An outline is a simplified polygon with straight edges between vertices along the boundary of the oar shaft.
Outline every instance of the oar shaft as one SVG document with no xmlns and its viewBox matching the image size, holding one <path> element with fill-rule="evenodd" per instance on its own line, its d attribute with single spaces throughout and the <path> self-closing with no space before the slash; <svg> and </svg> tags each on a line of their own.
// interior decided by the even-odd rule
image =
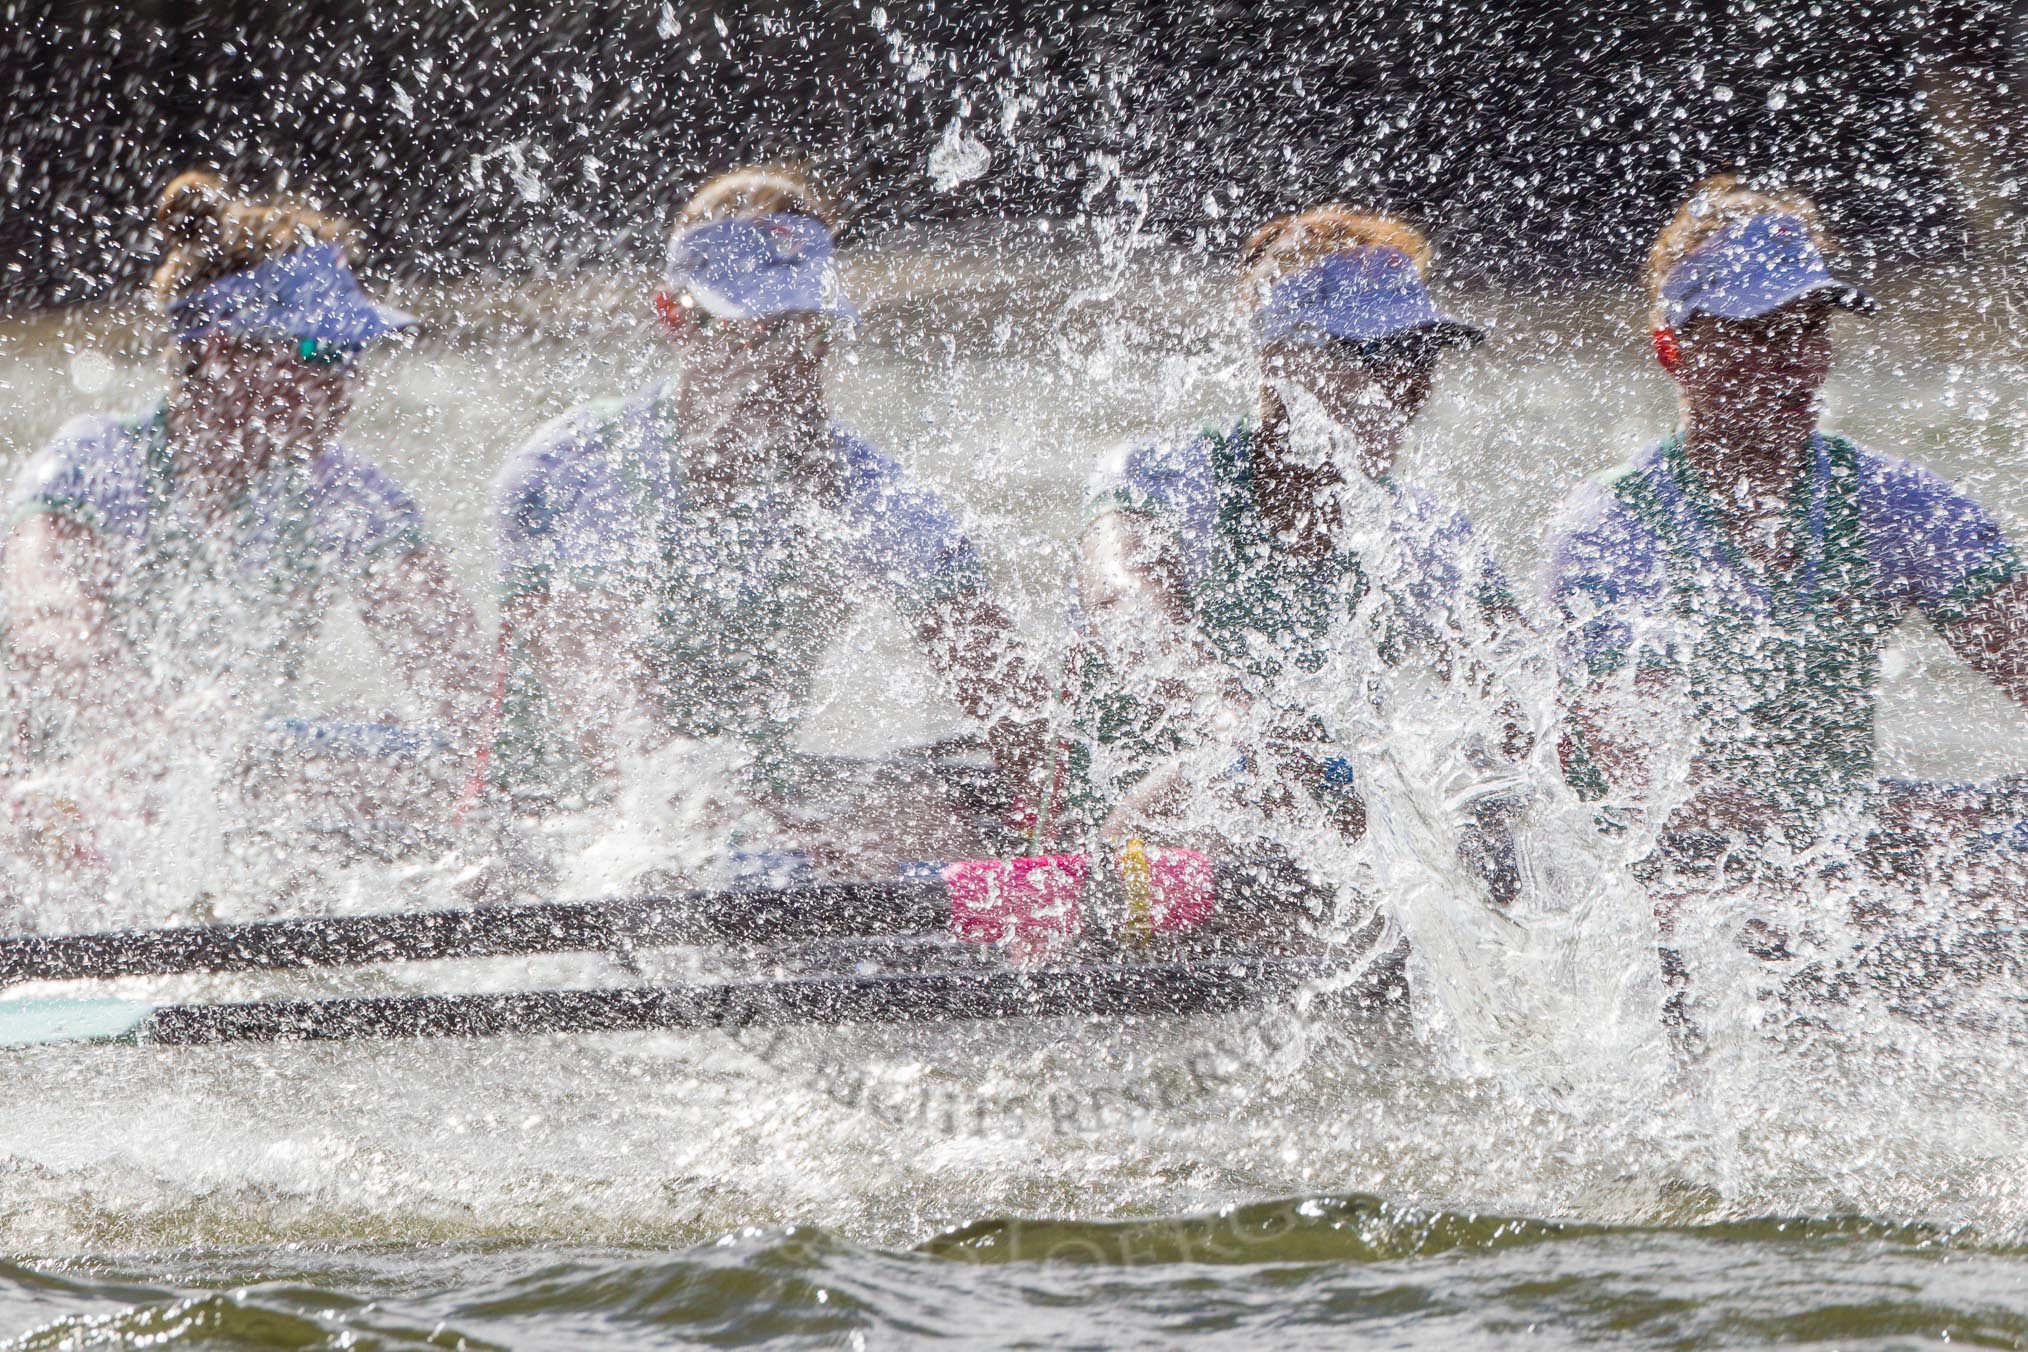
<svg viewBox="0 0 2028 1352">
<path fill-rule="evenodd" d="M 398 961 L 589 951 L 639 944 L 775 943 L 834 937 L 932 932 L 946 921 L 944 885 L 934 878 L 679 894 L 605 902 L 564 903 L 344 917 L 325 917 L 141 931 L 22 937 L 0 940 L 0 986 L 26 981 L 351 966 Z"/>
<path fill-rule="evenodd" d="M 428 1038 L 749 1027 L 789 1024 L 882 1024 L 1032 1017 L 1171 1015 L 1221 1012 L 1330 972 L 1335 966 L 1322 958 L 1252 958 L 1126 967 L 1093 966 L 1022 971 L 1003 968 L 676 986 L 354 998 L 161 1007 L 138 1026 L 136 1040 L 159 1044 Z"/>
</svg>

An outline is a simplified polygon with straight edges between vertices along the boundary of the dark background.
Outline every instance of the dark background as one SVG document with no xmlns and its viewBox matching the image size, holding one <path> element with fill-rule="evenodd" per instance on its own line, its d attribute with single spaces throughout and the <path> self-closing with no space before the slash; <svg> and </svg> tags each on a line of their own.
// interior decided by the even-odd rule
<svg viewBox="0 0 2028 1352">
<path fill-rule="evenodd" d="M 1412 3 L 1316 5 L 888 2 L 549 4 L 470 0 L 4 5 L 0 35 L 0 304 L 10 310 L 93 297 L 138 283 L 153 251 L 147 211 L 162 182 L 184 164 L 205 163 L 261 187 L 282 182 L 367 226 L 378 266 L 411 271 L 537 267 L 653 249 L 681 194 L 706 170 L 749 158 L 799 154 L 844 188 L 858 233 L 917 218 L 1054 215 L 1126 221 L 1144 195 L 1152 229 L 1219 248 L 1273 212 L 1331 197 L 1390 205 L 1437 228 L 1451 269 L 1580 276 L 1626 274 L 1687 183 L 1717 168 L 1778 174 L 1817 193 L 1862 266 L 1986 249 L 2019 252 L 2028 175 L 2028 24 L 2018 6 L 1781 1 L 1750 5 Z M 924 172 L 931 147 L 959 115 L 993 157 L 984 176 L 941 192 Z"/>
</svg>

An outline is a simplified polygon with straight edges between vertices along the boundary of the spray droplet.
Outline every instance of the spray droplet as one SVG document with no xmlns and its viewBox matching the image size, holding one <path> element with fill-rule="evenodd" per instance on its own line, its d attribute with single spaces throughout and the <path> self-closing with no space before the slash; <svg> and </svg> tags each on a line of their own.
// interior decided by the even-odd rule
<svg viewBox="0 0 2028 1352">
<path fill-rule="evenodd" d="M 89 395 L 99 395 L 111 387 L 116 373 L 113 363 L 96 349 L 85 349 L 76 353 L 69 362 L 69 375 L 74 387 L 82 393 Z"/>
<path fill-rule="evenodd" d="M 991 153 L 984 144 L 965 130 L 961 119 L 953 118 L 929 155 L 928 174 L 938 191 L 949 191 L 961 184 L 978 178 L 986 172 L 991 162 Z"/>
</svg>

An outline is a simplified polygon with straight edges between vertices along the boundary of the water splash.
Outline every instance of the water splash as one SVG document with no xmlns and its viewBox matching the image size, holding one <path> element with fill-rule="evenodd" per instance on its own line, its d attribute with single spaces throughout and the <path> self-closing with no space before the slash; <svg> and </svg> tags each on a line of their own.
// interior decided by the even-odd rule
<svg viewBox="0 0 2028 1352">
<path fill-rule="evenodd" d="M 961 185 L 983 177 L 991 166 L 992 160 L 991 152 L 983 142 L 967 130 L 961 118 L 953 117 L 928 157 L 927 172 L 934 186 L 941 192 L 950 192 Z"/>
</svg>

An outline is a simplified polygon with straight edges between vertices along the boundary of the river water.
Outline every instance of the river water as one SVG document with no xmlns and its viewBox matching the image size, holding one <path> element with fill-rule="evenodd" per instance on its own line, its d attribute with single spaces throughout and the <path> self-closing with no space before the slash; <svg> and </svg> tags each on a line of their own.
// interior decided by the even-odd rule
<svg viewBox="0 0 2028 1352">
<path fill-rule="evenodd" d="M 1587 1029 L 1594 1064 L 1529 1075 L 1329 1001 L 1125 1028 L 1053 1024 L 790 1035 L 630 1035 L 485 1043 L 248 1049 L 56 1048 L 0 1059 L 0 1335 L 18 1347 L 618 1346 L 737 1343 L 1166 1346 L 1187 1341 L 1452 1347 L 1605 1342 L 1666 1346 L 2028 1344 L 2028 1076 L 2001 995 L 1998 1018 L 1930 1027 L 1863 1015 L 1775 1047 L 1746 1008 L 1713 1022 L 1701 1055 L 1649 1061 L 1650 1029 Z M 866 333 L 836 374 L 840 414 L 959 502 L 1025 632 L 1049 649 L 1085 474 L 1110 444 L 1238 411 L 1248 379 L 1224 274 L 1183 252 L 1102 229 L 1032 228 L 885 240 L 850 261 Z M 400 294 L 432 327 L 413 349 L 380 362 L 362 394 L 353 437 L 409 483 L 481 605 L 491 608 L 488 483 L 511 446 L 573 402 L 638 384 L 660 359 L 632 276 L 586 275 L 528 283 L 474 279 Z M 1513 576 L 1532 575 L 1549 518 L 1575 483 L 1665 431 L 1673 409 L 1629 289 L 1502 286 L 1482 280 L 1449 293 L 1494 339 L 1446 367 L 1413 447 L 1413 474 L 1470 508 Z M 1885 318 L 1842 322 L 1831 425 L 1951 475 L 2022 537 L 2028 529 L 2028 374 L 2004 293 L 1980 292 L 1961 268 L 1884 278 Z M 157 370 L 145 314 L 120 308 L 19 318 L 0 326 L 0 451 L 10 469 L 72 413 L 149 398 Z M 1919 623 L 1896 639 L 1881 718 L 1883 770 L 1970 779 L 2028 767 L 2028 722 L 1969 675 Z M 837 645 L 807 739 L 812 749 L 873 753 L 957 728 L 891 620 L 874 614 Z M 332 713 L 404 708 L 353 620 L 323 636 L 312 698 Z M 345 990 L 418 989 L 471 974 L 421 971 L 348 975 Z M 262 983 L 213 978 L 149 987 L 182 998 L 251 996 Z M 494 964 L 486 981 L 557 980 L 553 967 Z"/>
</svg>

